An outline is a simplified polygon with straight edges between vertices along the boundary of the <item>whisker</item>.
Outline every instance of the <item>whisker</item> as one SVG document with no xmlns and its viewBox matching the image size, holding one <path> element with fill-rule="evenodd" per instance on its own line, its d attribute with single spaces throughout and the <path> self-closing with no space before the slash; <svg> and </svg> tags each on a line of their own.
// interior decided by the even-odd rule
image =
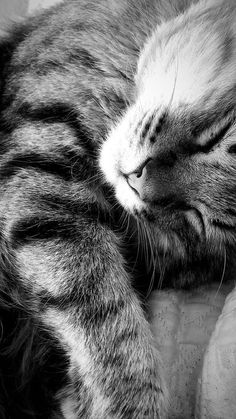
<svg viewBox="0 0 236 419">
<path fill-rule="evenodd" d="M 212 301 L 214 301 L 216 298 L 219 292 L 223 282 L 225 274 L 226 268 L 227 257 L 226 256 L 226 248 L 224 248 L 224 258 L 223 269 L 220 282 L 217 290 L 214 297 L 213 297 Z"/>
<path fill-rule="evenodd" d="M 152 233 L 151 233 L 149 225 L 145 223 L 145 229 L 147 245 L 147 259 L 148 257 L 147 264 L 148 262 L 147 268 L 149 272 L 152 271 L 151 277 L 147 292 L 145 299 L 148 299 L 153 289 L 156 273 L 157 259 L 159 260 L 155 245 L 154 239 Z"/>
<path fill-rule="evenodd" d="M 179 63 L 178 58 L 178 54 L 176 54 L 176 67 L 174 83 L 171 96 L 167 108 L 168 109 L 170 108 L 173 101 L 176 88 L 177 82 L 178 73 Z"/>
<path fill-rule="evenodd" d="M 162 260 L 162 265 L 160 262 L 160 258 L 159 261 L 159 265 L 160 275 L 157 287 L 157 289 L 161 290 L 162 288 L 162 286 L 164 278 L 165 273 L 166 265 L 165 255 L 163 255 Z"/>
</svg>

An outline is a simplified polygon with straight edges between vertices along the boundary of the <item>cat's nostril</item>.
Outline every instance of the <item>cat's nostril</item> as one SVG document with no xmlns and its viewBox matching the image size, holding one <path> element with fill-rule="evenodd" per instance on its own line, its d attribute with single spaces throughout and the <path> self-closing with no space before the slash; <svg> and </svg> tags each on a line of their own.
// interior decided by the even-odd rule
<svg viewBox="0 0 236 419">
<path fill-rule="evenodd" d="M 143 169 L 142 167 L 142 169 L 137 171 L 133 173 L 132 172 L 130 176 L 136 176 L 136 178 L 140 178 L 143 174 L 144 167 Z"/>
<path fill-rule="evenodd" d="M 143 188 L 143 175 L 142 177 L 143 172 L 142 170 L 142 173 L 133 173 L 127 176 L 127 182 L 132 189 L 140 196 L 141 192 Z"/>
<path fill-rule="evenodd" d="M 141 195 L 143 190 L 143 186 L 146 180 L 147 168 L 148 163 L 153 159 L 149 158 L 147 160 L 134 171 L 126 175 L 126 178 L 129 185 L 139 196 Z"/>
</svg>

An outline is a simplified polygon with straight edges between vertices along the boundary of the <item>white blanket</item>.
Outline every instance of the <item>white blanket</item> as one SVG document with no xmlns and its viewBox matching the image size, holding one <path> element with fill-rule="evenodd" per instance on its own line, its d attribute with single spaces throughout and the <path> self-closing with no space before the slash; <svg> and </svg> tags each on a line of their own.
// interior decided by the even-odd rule
<svg viewBox="0 0 236 419">
<path fill-rule="evenodd" d="M 233 283 L 221 285 L 220 290 L 218 283 L 210 286 L 205 286 L 193 291 L 153 291 L 150 302 L 150 313 L 152 328 L 158 348 L 163 360 L 166 379 L 170 394 L 170 419 L 236 419 L 236 291 Z"/>
</svg>

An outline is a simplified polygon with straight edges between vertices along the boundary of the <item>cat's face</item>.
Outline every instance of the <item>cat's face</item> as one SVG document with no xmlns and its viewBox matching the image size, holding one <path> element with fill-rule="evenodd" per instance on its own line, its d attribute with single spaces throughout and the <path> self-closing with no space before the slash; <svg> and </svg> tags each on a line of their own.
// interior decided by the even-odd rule
<svg viewBox="0 0 236 419">
<path fill-rule="evenodd" d="M 236 66 L 236 8 L 229 3 L 221 14 L 221 2 L 204 2 L 172 21 L 159 27 L 147 43 L 140 57 L 136 79 L 136 100 L 111 131 L 101 150 L 100 164 L 108 182 L 114 187 L 117 199 L 125 209 L 149 225 L 158 247 L 170 252 L 176 257 L 185 259 L 190 254 L 208 251 L 213 254 L 223 253 L 226 245 L 236 245 L 236 124 L 235 120 Z M 219 3 L 218 10 L 215 3 Z"/>
</svg>

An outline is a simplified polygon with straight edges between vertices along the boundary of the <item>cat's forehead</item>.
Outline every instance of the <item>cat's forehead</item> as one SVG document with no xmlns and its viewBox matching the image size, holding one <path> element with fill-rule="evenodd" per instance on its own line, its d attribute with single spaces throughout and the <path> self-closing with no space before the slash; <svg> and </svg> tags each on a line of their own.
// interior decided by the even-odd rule
<svg viewBox="0 0 236 419">
<path fill-rule="evenodd" d="M 208 9 L 198 16 L 196 8 L 196 16 L 192 15 L 177 19 L 160 27 L 148 41 L 140 57 L 137 76 L 137 86 L 144 101 L 167 106 L 171 104 L 173 108 L 178 107 L 182 104 L 212 106 L 219 101 L 219 98 L 233 90 L 236 84 L 235 62 L 236 58 L 236 19 L 226 12 L 222 15 L 222 19 L 216 19 L 215 9 Z"/>
</svg>

